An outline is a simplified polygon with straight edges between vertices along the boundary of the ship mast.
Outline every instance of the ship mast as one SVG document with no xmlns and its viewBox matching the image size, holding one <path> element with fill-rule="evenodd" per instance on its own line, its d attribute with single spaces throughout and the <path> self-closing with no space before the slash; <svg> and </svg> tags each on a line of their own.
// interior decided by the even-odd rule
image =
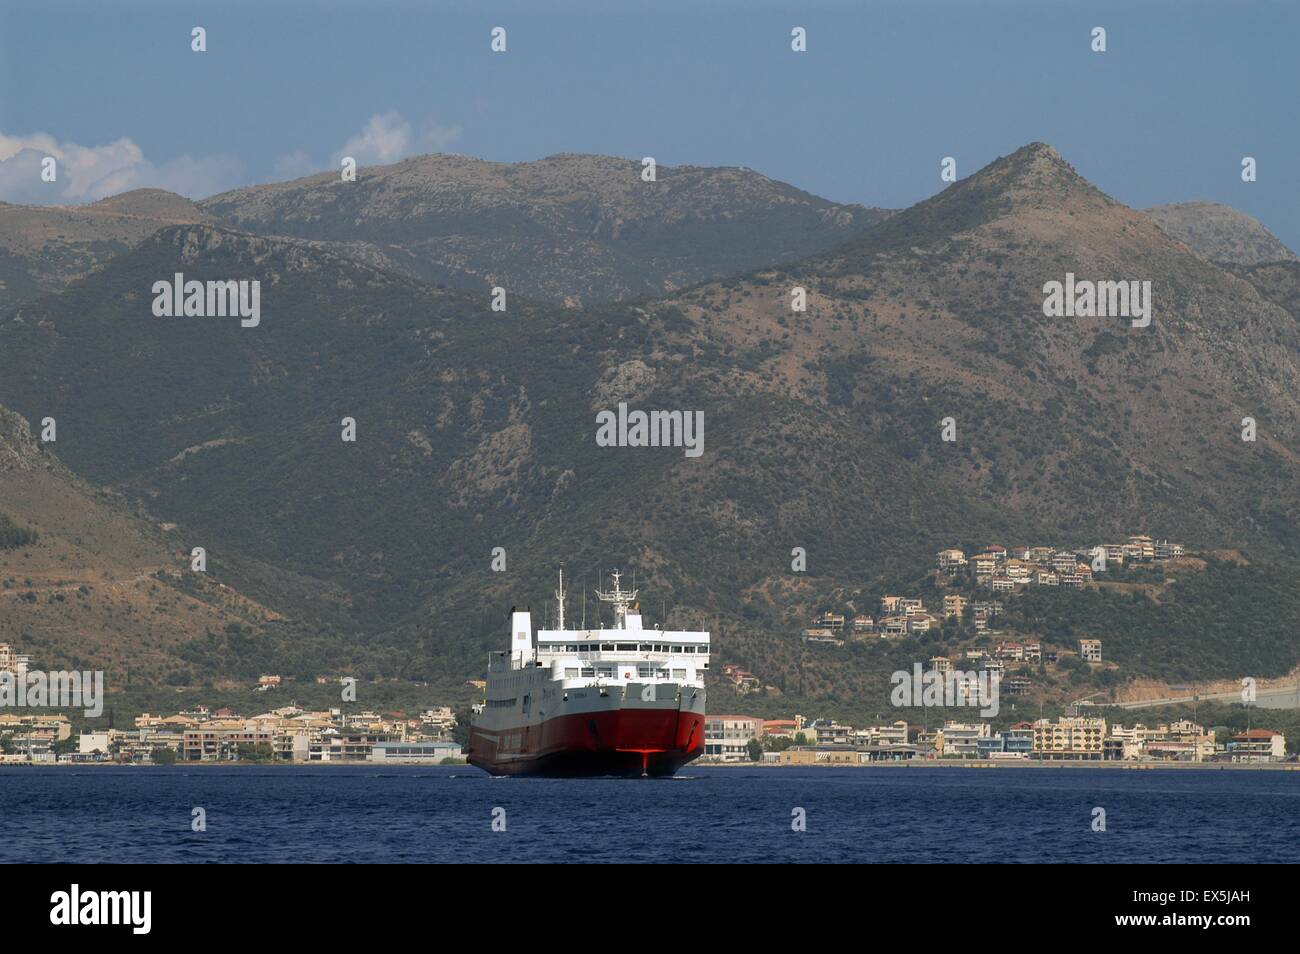
<svg viewBox="0 0 1300 954">
<path fill-rule="evenodd" d="M 559 572 L 559 584 L 558 588 L 555 592 L 558 608 L 557 623 L 557 629 L 561 631 L 565 630 L 564 611 L 564 604 L 565 596 L 563 576 L 563 562 L 561 562 Z"/>
<path fill-rule="evenodd" d="M 598 589 L 595 591 L 598 598 L 602 601 L 613 604 L 615 615 L 615 629 L 626 629 L 626 615 L 630 603 L 635 600 L 638 592 L 636 587 L 629 591 L 623 590 L 620 585 L 621 572 L 614 569 L 611 573 L 613 581 L 613 586 L 612 590 L 604 592 Z"/>
</svg>

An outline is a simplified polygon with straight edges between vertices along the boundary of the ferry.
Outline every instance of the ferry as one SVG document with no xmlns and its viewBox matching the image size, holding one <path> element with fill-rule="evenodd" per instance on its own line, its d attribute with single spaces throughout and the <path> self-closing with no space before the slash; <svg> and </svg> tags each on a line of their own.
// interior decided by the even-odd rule
<svg viewBox="0 0 1300 954">
<path fill-rule="evenodd" d="M 703 678 L 709 666 L 710 633 L 645 628 L 636 589 L 624 590 L 620 572 L 611 572 L 612 587 L 594 591 L 599 601 L 613 608 L 613 624 L 611 628 L 566 629 L 564 577 L 560 567 L 555 629 L 534 630 L 530 611 L 512 608 L 510 615 L 510 649 L 489 655 L 485 698 L 473 716 L 467 761 L 493 775 L 592 776 L 671 776 L 703 752 L 706 691 Z"/>
</svg>

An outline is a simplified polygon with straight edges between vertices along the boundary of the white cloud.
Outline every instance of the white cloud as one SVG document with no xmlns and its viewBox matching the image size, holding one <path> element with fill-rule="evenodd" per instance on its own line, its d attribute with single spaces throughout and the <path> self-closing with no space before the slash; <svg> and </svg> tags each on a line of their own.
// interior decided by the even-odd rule
<svg viewBox="0 0 1300 954">
<path fill-rule="evenodd" d="M 277 179 L 292 179 L 326 171 L 337 171 L 344 157 L 353 157 L 359 166 L 389 164 L 417 154 L 443 151 L 461 138 L 462 130 L 459 125 L 441 126 L 431 122 L 418 130 L 397 111 L 373 114 L 358 133 L 350 137 L 324 161 L 318 161 L 304 151 L 298 151 L 281 156 L 273 163 Z"/>
<path fill-rule="evenodd" d="M 419 132 L 396 111 L 373 115 L 359 133 L 351 137 L 331 157 L 331 167 L 337 167 L 344 156 L 351 156 L 361 165 L 378 165 L 392 163 L 416 154 L 442 151 L 460 139 L 463 130 L 457 125 L 443 127 L 429 122 Z"/>
<path fill-rule="evenodd" d="M 246 184 L 242 163 L 237 158 L 223 155 L 195 157 L 186 155 L 160 163 L 149 161 L 136 143 L 125 137 L 104 145 L 86 146 L 72 142 L 61 142 L 46 132 L 9 136 L 0 131 L 0 201 L 34 204 L 68 204 L 93 201 L 142 187 L 160 188 L 198 199 Z M 343 156 L 352 156 L 360 166 L 392 163 L 419 153 L 443 151 L 461 138 L 462 130 L 459 125 L 441 126 L 431 121 L 418 128 L 395 111 L 373 114 L 358 133 L 352 136 L 326 160 L 320 162 L 303 150 L 277 157 L 273 165 L 275 178 L 282 180 L 338 169 Z M 57 179 L 52 184 L 41 180 L 41 161 L 49 155 L 57 160 Z"/>
<path fill-rule="evenodd" d="M 324 170 L 322 164 L 315 160 L 305 151 L 298 151 L 277 157 L 273 167 L 276 180 L 288 180 L 307 176 Z"/>
<path fill-rule="evenodd" d="M 184 156 L 158 164 L 145 159 L 142 149 L 130 139 L 124 137 L 105 145 L 87 146 L 72 142 L 59 142 L 50 134 L 41 132 L 10 136 L 0 132 L 0 200 L 38 204 L 87 202 L 143 187 L 163 188 L 195 199 L 239 185 L 241 165 L 238 159 L 227 156 L 194 157 Z M 48 155 L 57 159 L 56 182 L 43 182 L 41 176 L 41 163 Z"/>
</svg>

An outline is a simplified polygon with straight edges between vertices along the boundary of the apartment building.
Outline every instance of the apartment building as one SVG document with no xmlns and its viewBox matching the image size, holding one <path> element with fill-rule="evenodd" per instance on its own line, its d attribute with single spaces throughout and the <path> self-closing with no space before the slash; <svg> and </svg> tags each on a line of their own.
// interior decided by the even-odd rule
<svg viewBox="0 0 1300 954">
<path fill-rule="evenodd" d="M 219 761 L 234 757 L 241 746 L 255 747 L 261 745 L 272 747 L 275 740 L 275 732 L 265 729 L 250 729 L 244 720 L 211 720 L 198 727 L 184 731 L 181 752 L 182 758 L 187 761 Z"/>
<path fill-rule="evenodd" d="M 895 615 L 882 618 L 879 625 L 883 636 L 888 637 L 894 637 L 907 635 L 908 629 L 908 617 Z"/>
<path fill-rule="evenodd" d="M 1078 642 L 1080 657 L 1085 661 L 1091 663 L 1102 663 L 1101 639 L 1080 639 Z"/>
<path fill-rule="evenodd" d="M 1153 555 L 1155 560 L 1160 561 L 1175 560 L 1184 557 L 1185 550 L 1182 544 L 1172 543 L 1167 540 L 1161 540 L 1155 542 L 1153 546 Z"/>
<path fill-rule="evenodd" d="M 1083 717 L 1062 717 L 1055 722 L 1045 719 L 1033 722 L 1034 738 L 1033 752 L 1035 758 L 1047 760 L 1099 760 L 1103 758 L 1106 724 L 1104 719 Z"/>
<path fill-rule="evenodd" d="M 936 735 L 936 750 L 941 757 L 974 758 L 978 756 L 978 744 L 980 739 L 988 739 L 992 731 L 988 723 L 968 723 L 946 722 Z"/>
<path fill-rule="evenodd" d="M 1049 560 L 1048 565 L 1059 574 L 1072 573 L 1078 561 L 1075 555 L 1072 551 L 1062 550 L 1058 550 L 1053 552 Z"/>
<path fill-rule="evenodd" d="M 909 730 L 907 722 L 903 720 L 898 720 L 889 725 L 873 726 L 857 731 L 854 735 L 854 741 L 860 744 L 867 744 L 881 746 L 895 745 L 900 746 L 908 744 Z"/>
<path fill-rule="evenodd" d="M 976 739 L 976 750 L 978 758 L 991 759 L 1027 758 L 1033 750 L 1033 731 L 1031 726 L 1026 724 L 1001 731 L 988 737 Z"/>
<path fill-rule="evenodd" d="M 1226 746 L 1228 759 L 1233 762 L 1251 763 L 1260 762 L 1283 761 L 1286 756 L 1284 735 L 1273 730 L 1257 728 L 1232 736 Z"/>
<path fill-rule="evenodd" d="M 1003 679 L 1000 685 L 1000 690 L 1007 695 L 1012 696 L 1026 696 L 1032 691 L 1032 681 L 1029 677 L 1023 676 L 1011 676 Z"/>
<path fill-rule="evenodd" d="M 1186 719 L 1151 727 L 1139 723 L 1130 728 L 1120 725 L 1113 725 L 1105 741 L 1106 759 L 1149 759 L 1204 762 L 1213 758 L 1216 750 L 1215 734 Z"/>
<path fill-rule="evenodd" d="M 1025 561 L 1017 559 L 1007 559 L 1004 569 L 1006 577 L 1017 583 L 1028 583 L 1031 577 L 1033 567 Z"/>
<path fill-rule="evenodd" d="M 429 708 L 420 714 L 420 724 L 428 731 L 437 735 L 448 735 L 456 728 L 457 720 L 452 708 L 447 706 Z"/>
<path fill-rule="evenodd" d="M 937 564 L 940 571 L 949 572 L 964 568 L 967 564 L 967 560 L 963 551 L 959 549 L 948 549 L 937 552 Z"/>
<path fill-rule="evenodd" d="M 841 746 L 851 744 L 853 740 L 854 730 L 851 726 L 843 725 L 833 720 L 819 720 L 814 721 L 810 726 L 805 729 L 805 735 L 809 727 L 812 731 L 812 737 L 809 741 L 815 741 L 816 746 Z"/>
<path fill-rule="evenodd" d="M 704 738 L 704 757 L 724 761 L 749 761 L 748 744 L 751 740 L 761 739 L 764 729 L 763 719 L 755 717 L 731 714 L 706 716 Z"/>
<path fill-rule="evenodd" d="M 428 741 L 426 742 L 386 742 L 375 745 L 371 750 L 370 761 L 394 764 L 439 764 L 445 759 L 460 759 L 463 755 L 461 746 L 453 742 L 441 741 Z"/>
<path fill-rule="evenodd" d="M 1129 535 L 1128 544 L 1125 549 L 1126 554 L 1134 554 L 1137 559 L 1148 561 L 1154 559 L 1155 553 L 1154 542 L 1150 536 L 1144 535 Z"/>
<path fill-rule="evenodd" d="M 386 735 L 363 732 L 339 732 L 331 730 L 323 733 L 318 737 L 308 737 L 306 751 L 306 761 L 333 762 L 362 762 L 370 760 L 373 750 L 382 744 L 394 741 Z"/>
<path fill-rule="evenodd" d="M 7 671 L 16 676 L 22 676 L 28 671 L 30 664 L 30 655 L 18 653 L 9 643 L 0 643 L 0 671 Z"/>
<path fill-rule="evenodd" d="M 937 625 L 939 622 L 936 618 L 925 612 L 909 612 L 906 617 L 907 623 L 907 631 L 912 633 L 919 632 L 928 632 L 932 627 Z"/>
</svg>

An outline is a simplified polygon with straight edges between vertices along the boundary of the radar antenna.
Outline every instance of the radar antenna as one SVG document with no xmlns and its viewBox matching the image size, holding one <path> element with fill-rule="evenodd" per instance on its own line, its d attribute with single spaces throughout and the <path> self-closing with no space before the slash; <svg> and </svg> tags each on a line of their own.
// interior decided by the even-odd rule
<svg viewBox="0 0 1300 954">
<path fill-rule="evenodd" d="M 626 616 L 629 606 L 636 598 L 638 592 L 636 587 L 629 591 L 621 588 L 620 581 L 622 573 L 615 569 L 611 574 L 613 585 L 612 589 L 602 592 L 599 588 L 594 592 L 600 601 L 612 603 L 615 614 L 615 629 L 626 629 Z"/>
</svg>

